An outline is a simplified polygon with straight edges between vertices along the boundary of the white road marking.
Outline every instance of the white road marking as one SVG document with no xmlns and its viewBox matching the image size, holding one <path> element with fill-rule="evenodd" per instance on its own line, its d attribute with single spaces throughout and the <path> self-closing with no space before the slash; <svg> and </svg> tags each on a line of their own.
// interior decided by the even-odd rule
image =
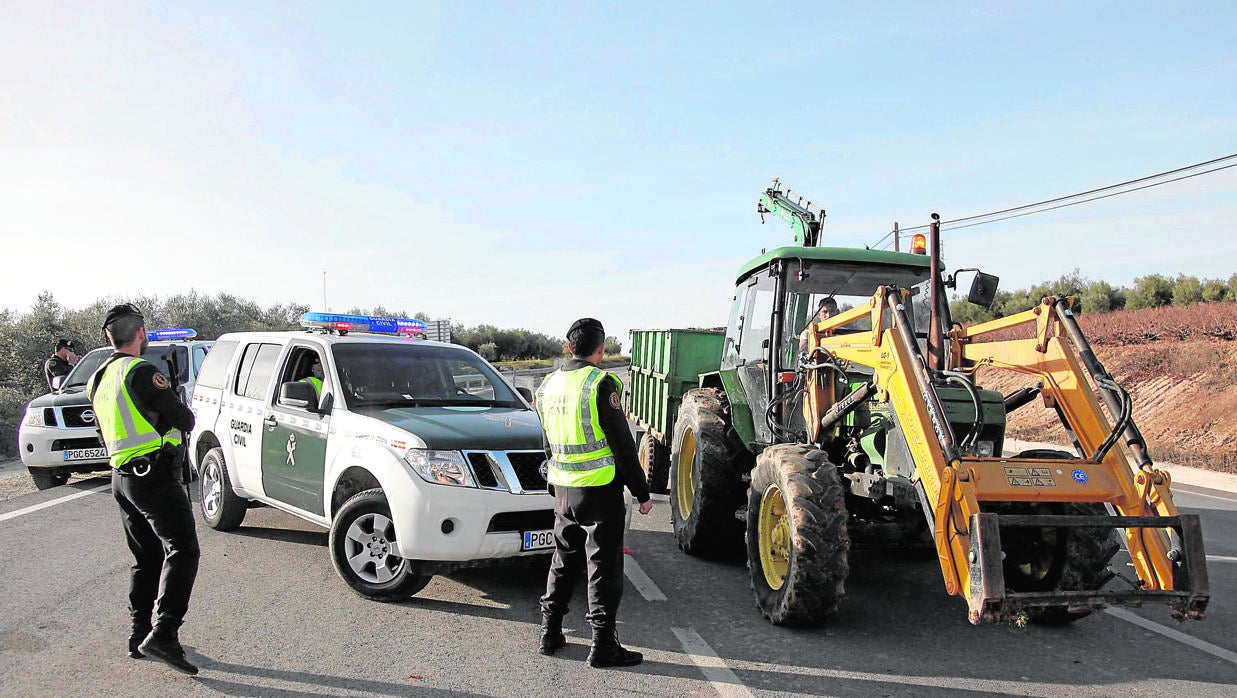
<svg viewBox="0 0 1237 698">
<path fill-rule="evenodd" d="M 111 490 L 111 484 L 82 491 L 69 495 L 48 501 L 40 504 L 34 505 L 0 515 L 0 522 L 6 521 L 12 519 L 40 510 L 86 496 L 93 493 Z"/>
<path fill-rule="evenodd" d="M 631 555 L 628 555 L 624 563 L 625 576 L 647 601 L 664 601 L 668 599 Z"/>
<path fill-rule="evenodd" d="M 1234 497 L 1230 496 L 1227 497 L 1184 489 L 1174 491 L 1178 494 L 1203 497 L 1208 498 L 1215 499 L 1231 503 L 1237 501 Z"/>
<path fill-rule="evenodd" d="M 1237 653 L 1217 646 L 1173 629 L 1145 619 L 1128 610 L 1120 608 L 1107 608 L 1104 612 L 1125 621 L 1182 643 L 1237 665 Z"/>
<path fill-rule="evenodd" d="M 752 693 L 716 653 L 693 628 L 676 628 L 672 630 L 693 662 L 701 671 L 719 695 L 725 698 L 753 697 Z"/>
<path fill-rule="evenodd" d="M 1212 555 L 1207 555 L 1206 558 L 1208 561 L 1221 562 L 1237 562 L 1237 557 L 1228 556 Z"/>
</svg>

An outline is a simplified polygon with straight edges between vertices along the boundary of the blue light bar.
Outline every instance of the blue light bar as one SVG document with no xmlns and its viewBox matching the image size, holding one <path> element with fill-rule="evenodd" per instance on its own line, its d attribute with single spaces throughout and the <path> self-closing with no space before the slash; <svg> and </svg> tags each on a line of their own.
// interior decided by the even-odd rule
<svg viewBox="0 0 1237 698">
<path fill-rule="evenodd" d="M 302 315 L 299 322 L 304 328 L 321 328 L 338 331 L 364 332 L 404 336 L 417 334 L 426 330 L 426 323 L 422 320 L 349 314 L 310 312 Z"/>
<path fill-rule="evenodd" d="M 189 328 L 166 328 L 147 332 L 148 341 L 166 341 L 180 339 L 191 339 L 197 336 L 196 330 Z"/>
</svg>

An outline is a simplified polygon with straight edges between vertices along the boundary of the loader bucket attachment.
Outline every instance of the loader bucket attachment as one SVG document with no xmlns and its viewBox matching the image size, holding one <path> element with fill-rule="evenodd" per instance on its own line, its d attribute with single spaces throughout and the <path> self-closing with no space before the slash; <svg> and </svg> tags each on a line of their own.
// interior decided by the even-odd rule
<svg viewBox="0 0 1237 698">
<path fill-rule="evenodd" d="M 1140 606 L 1145 603 L 1165 603 L 1175 619 L 1202 619 L 1210 596 L 1200 522 L 1197 515 L 1160 516 L 1006 515 L 981 511 L 972 516 L 969 556 L 969 588 L 966 593 L 971 623 L 1019 621 L 1031 610 L 1057 608 L 1069 613 L 1085 613 L 1115 605 Z M 1168 553 L 1174 567 L 1173 590 L 1130 589 L 1107 589 L 1071 591 L 1017 592 L 1006 590 L 1000 529 L 1014 527 L 1170 529 L 1174 546 Z"/>
</svg>

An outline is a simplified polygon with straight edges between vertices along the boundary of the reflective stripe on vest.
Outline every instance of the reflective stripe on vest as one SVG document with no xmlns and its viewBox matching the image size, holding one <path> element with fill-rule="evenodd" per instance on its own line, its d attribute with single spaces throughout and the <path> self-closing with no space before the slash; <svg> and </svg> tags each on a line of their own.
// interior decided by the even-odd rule
<svg viewBox="0 0 1237 698">
<path fill-rule="evenodd" d="M 88 395 L 95 411 L 98 425 L 108 452 L 111 466 L 117 468 L 135 457 L 158 450 L 163 443 L 180 444 L 179 432 L 174 430 L 161 437 L 148 417 L 137 407 L 127 389 L 127 380 L 130 373 L 144 360 L 139 357 L 126 357 L 111 361 L 102 367 L 103 372 L 96 383 L 92 378 L 90 382 L 92 389 Z"/>
<path fill-rule="evenodd" d="M 568 371 L 560 369 L 549 376 L 538 389 L 536 404 L 551 453 L 547 476 L 548 483 L 558 486 L 585 487 L 606 485 L 613 481 L 615 473 L 615 461 L 598 419 L 597 396 L 602 381 L 610 374 L 593 366 L 587 366 Z"/>
</svg>

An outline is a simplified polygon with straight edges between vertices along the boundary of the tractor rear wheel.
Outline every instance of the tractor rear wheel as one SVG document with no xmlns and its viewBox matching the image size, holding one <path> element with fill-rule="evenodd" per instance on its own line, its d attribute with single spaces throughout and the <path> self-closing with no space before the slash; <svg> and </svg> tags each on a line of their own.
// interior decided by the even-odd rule
<svg viewBox="0 0 1237 698">
<path fill-rule="evenodd" d="M 742 549 L 742 524 L 735 516 L 743 501 L 744 484 L 741 477 L 739 461 L 749 456 L 745 448 L 730 437 L 720 394 L 714 389 L 693 389 L 683 396 L 675 426 L 670 458 L 671 516 L 675 538 L 680 549 L 689 554 L 708 557 L 736 557 Z"/>
<path fill-rule="evenodd" d="M 668 479 L 670 464 L 669 449 L 650 433 L 646 432 L 642 437 L 638 446 L 638 456 L 640 464 L 645 473 L 647 483 L 652 493 L 664 494 L 668 492 Z"/>
<path fill-rule="evenodd" d="M 1091 591 L 1099 589 L 1115 575 L 1109 570 L 1109 561 L 1121 549 L 1116 532 L 1110 528 L 1069 528 L 1046 527 L 1035 529 L 1006 529 L 1002 534 L 1003 549 L 1006 554 L 1003 566 L 1006 586 L 1017 592 L 1046 591 Z M 1021 503 L 1002 505 L 1003 513 L 1030 514 L 1054 514 L 1100 516 L 1108 514 L 1103 504 L 1079 502 L 1058 503 Z M 1072 610 L 1065 605 L 1028 610 L 1027 617 L 1030 622 L 1046 625 L 1064 625 L 1091 614 L 1091 610 Z M 1060 459 L 1075 458 L 1074 454 L 1050 449 L 1035 449 L 1018 453 L 1014 458 L 1041 458 Z M 1006 539 L 1007 535 L 1019 537 Z"/>
<path fill-rule="evenodd" d="M 771 446 L 758 456 L 749 490 L 746 537 L 751 584 L 761 613 L 774 625 L 809 626 L 821 623 L 836 611 L 848 572 L 849 541 L 844 488 L 836 467 L 829 462 L 825 453 L 810 446 L 793 444 Z"/>
</svg>

